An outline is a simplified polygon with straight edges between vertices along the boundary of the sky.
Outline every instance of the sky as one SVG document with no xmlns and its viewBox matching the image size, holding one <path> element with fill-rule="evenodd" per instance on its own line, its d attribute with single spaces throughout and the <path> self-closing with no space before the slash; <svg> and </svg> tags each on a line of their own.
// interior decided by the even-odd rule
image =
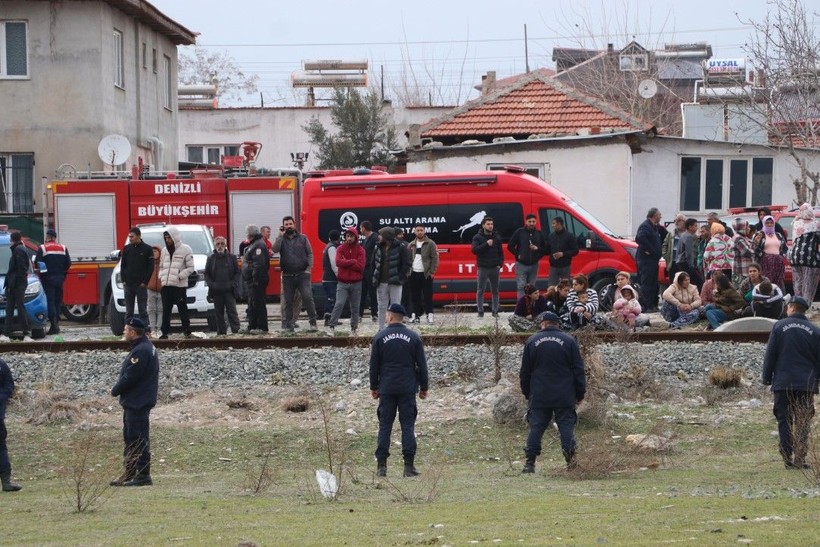
<svg viewBox="0 0 820 547">
<path fill-rule="evenodd" d="M 198 35 L 197 45 L 231 56 L 244 73 L 259 75 L 259 93 L 232 102 L 231 106 L 279 106 L 304 105 L 306 91 L 290 87 L 290 74 L 301 69 L 302 60 L 329 59 L 368 59 L 371 83 L 384 81 L 385 97 L 401 102 L 401 98 L 412 95 L 434 105 L 458 105 L 479 95 L 474 88 L 488 70 L 495 70 L 499 79 L 526 71 L 527 60 L 531 69 L 555 67 L 551 57 L 553 47 L 605 48 L 611 42 L 618 50 L 634 38 L 647 48 L 661 48 L 668 43 L 708 42 L 715 58 L 744 58 L 743 45 L 753 33 L 747 21 L 762 21 L 771 5 L 767 0 L 455 0 L 400 2 L 380 0 L 305 0 L 298 2 L 255 0 L 228 3 L 223 0 L 150 0 L 159 10 Z M 527 29 L 527 55 L 525 55 L 524 25 Z"/>
</svg>

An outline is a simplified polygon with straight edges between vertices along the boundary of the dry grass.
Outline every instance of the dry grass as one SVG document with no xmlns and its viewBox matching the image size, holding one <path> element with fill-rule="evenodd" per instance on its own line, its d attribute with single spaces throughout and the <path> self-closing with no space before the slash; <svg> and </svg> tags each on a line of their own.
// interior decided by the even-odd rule
<svg viewBox="0 0 820 547">
<path fill-rule="evenodd" d="M 722 389 L 735 388 L 740 387 L 742 378 L 742 369 L 720 367 L 716 367 L 709 371 L 707 379 L 709 384 Z"/>
<path fill-rule="evenodd" d="M 27 423 L 35 425 L 45 425 L 59 423 L 74 423 L 79 421 L 84 415 L 80 404 L 69 400 L 69 396 L 66 392 L 39 390 L 34 392 L 31 397 L 23 398 L 20 402 L 25 414 Z"/>
<path fill-rule="evenodd" d="M 289 412 L 303 412 L 307 411 L 310 405 L 310 401 L 308 397 L 303 395 L 290 397 L 283 400 L 281 406 L 284 411 Z"/>
</svg>

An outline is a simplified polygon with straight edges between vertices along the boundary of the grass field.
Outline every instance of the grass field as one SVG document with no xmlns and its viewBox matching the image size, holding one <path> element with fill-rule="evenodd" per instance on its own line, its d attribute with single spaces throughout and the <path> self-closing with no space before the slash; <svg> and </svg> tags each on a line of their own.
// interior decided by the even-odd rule
<svg viewBox="0 0 820 547">
<path fill-rule="evenodd" d="M 653 544 L 670 543 L 709 544 L 808 545 L 820 543 L 820 492 L 815 477 L 784 469 L 776 450 L 775 424 L 766 398 L 761 406 L 748 408 L 729 402 L 716 406 L 625 404 L 611 406 L 604 425 L 582 422 L 578 429 L 580 472 L 566 473 L 555 434 L 548 432 L 535 475 L 520 475 L 525 427 L 495 425 L 490 419 L 461 417 L 431 421 L 420 407 L 418 464 L 421 478 L 401 479 L 400 449 L 396 445 L 386 480 L 374 478 L 375 419 L 354 436 L 337 413 L 328 413 L 328 436 L 320 413 L 313 405 L 311 419 L 298 422 L 279 408 L 263 409 L 267 419 L 235 424 L 221 422 L 194 424 L 153 423 L 152 438 L 154 487 L 126 489 L 104 488 L 99 502 L 84 512 L 76 512 L 76 486 L 99 487 L 118 474 L 121 445 L 118 408 L 93 414 L 79 429 L 76 424 L 28 425 L 21 410 L 7 419 L 11 455 L 23 492 L 0 495 L 0 543 L 6 545 L 236 545 L 244 541 L 264 545 L 438 545 Z M 672 440 L 663 453 L 629 448 L 623 440 L 628 433 L 658 433 Z M 328 469 L 331 462 L 342 483 L 336 501 L 325 500 L 318 491 L 314 470 Z M 271 485 L 254 494 L 249 486 L 269 477 Z M 76 479 L 78 468 L 85 478 Z"/>
</svg>

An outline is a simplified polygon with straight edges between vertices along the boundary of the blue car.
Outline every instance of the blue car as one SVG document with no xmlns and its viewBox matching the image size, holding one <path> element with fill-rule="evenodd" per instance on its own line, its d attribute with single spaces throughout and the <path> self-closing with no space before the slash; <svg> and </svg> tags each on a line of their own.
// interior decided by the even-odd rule
<svg viewBox="0 0 820 547">
<path fill-rule="evenodd" d="M 45 326 L 47 322 L 47 301 L 43 287 L 37 275 L 30 270 L 28 277 L 28 285 L 25 292 L 25 307 L 28 317 L 28 321 L 31 328 L 31 336 L 35 339 L 41 339 L 45 337 Z M 2 289 L 5 279 L 11 254 L 11 235 L 6 226 L 0 226 L 0 321 L 4 324 L 7 319 L 6 301 L 4 292 Z M 37 246 L 23 237 L 23 243 L 30 258 L 36 253 Z"/>
</svg>

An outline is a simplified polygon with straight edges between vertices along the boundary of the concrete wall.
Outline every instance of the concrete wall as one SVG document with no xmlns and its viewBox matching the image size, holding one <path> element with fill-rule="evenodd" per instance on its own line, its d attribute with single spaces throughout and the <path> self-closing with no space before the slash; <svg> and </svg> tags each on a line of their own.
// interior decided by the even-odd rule
<svg viewBox="0 0 820 547">
<path fill-rule="evenodd" d="M 162 62 L 163 54 L 171 57 L 172 81 L 177 82 L 177 48 L 170 40 L 129 16 L 103 2 L 39 2 L 4 0 L 0 4 L 0 18 L 28 21 L 29 78 L 24 80 L 0 79 L 0 103 L 3 107 L 0 129 L 0 153 L 14 152 L 35 153 L 34 193 L 37 213 L 43 211 L 43 190 L 40 177 L 53 178 L 56 169 L 62 164 L 71 164 L 79 170 L 102 170 L 104 166 L 96 153 L 100 138 L 113 133 L 123 134 L 132 145 L 132 153 L 126 169 L 141 155 L 149 163 L 155 162 L 149 151 L 149 138 L 155 137 L 165 144 L 164 169 L 171 169 L 177 165 L 176 95 L 172 95 L 171 109 L 164 108 L 162 102 L 163 71 Z M 123 32 L 125 77 L 123 89 L 114 86 L 113 37 L 114 27 Z M 152 73 L 151 52 L 155 47 L 158 51 L 159 63 L 157 74 Z M 146 43 L 149 67 L 143 68 L 141 58 L 142 41 Z"/>
<path fill-rule="evenodd" d="M 187 160 L 186 146 L 237 145 L 244 141 L 254 141 L 263 143 L 263 149 L 257 161 L 257 167 L 274 168 L 293 168 L 290 153 L 306 152 L 310 154 L 305 169 L 314 169 L 316 164 L 312 146 L 302 128 L 314 116 L 329 130 L 333 131 L 329 107 L 295 107 L 255 108 L 223 108 L 212 110 L 180 110 L 179 115 L 179 133 L 178 156 L 181 161 Z M 400 146 L 404 148 L 407 144 L 405 133 L 411 124 L 419 124 L 452 109 L 452 107 L 406 108 L 392 108 Z"/>
</svg>

